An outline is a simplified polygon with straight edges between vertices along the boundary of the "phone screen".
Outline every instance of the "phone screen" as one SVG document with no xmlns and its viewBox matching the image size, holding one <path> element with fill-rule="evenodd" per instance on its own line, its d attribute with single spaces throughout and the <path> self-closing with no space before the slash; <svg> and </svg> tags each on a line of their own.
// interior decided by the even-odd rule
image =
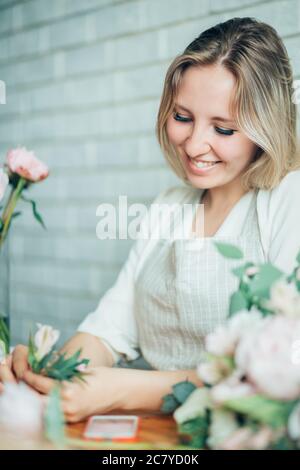
<svg viewBox="0 0 300 470">
<path fill-rule="evenodd" d="M 86 428 L 84 432 L 84 437 L 91 439 L 106 439 L 110 440 L 115 439 L 133 439 L 136 437 L 139 419 L 137 416 L 106 416 L 93 416 L 88 422 Z"/>
</svg>

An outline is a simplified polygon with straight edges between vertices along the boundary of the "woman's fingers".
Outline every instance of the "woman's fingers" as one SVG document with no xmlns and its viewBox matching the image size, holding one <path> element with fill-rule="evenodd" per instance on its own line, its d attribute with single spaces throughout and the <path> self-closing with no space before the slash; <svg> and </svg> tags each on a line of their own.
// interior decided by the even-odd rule
<svg viewBox="0 0 300 470">
<path fill-rule="evenodd" d="M 29 370 L 26 370 L 23 375 L 23 380 L 30 386 L 41 393 L 46 394 L 48 394 L 54 386 L 56 381 L 52 379 L 44 376 L 35 374 Z"/>
<path fill-rule="evenodd" d="M 28 362 L 28 347 L 23 345 L 17 345 L 13 352 L 12 359 L 12 367 L 13 371 L 18 379 L 22 379 L 25 371 L 29 369 Z"/>
<path fill-rule="evenodd" d="M 5 382 L 9 382 L 13 383 L 16 382 L 15 378 L 9 366 L 9 362 L 5 362 L 8 360 L 6 359 L 0 363 L 0 383 L 1 381 L 4 385 Z"/>
</svg>

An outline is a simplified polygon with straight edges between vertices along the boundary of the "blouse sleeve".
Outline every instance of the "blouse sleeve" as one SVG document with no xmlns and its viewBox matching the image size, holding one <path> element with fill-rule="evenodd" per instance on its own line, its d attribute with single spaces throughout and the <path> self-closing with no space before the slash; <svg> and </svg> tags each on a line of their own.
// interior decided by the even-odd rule
<svg viewBox="0 0 300 470">
<path fill-rule="evenodd" d="M 286 175 L 278 186 L 270 192 L 270 197 L 268 203 L 268 216 L 267 220 L 269 233 L 269 261 L 287 274 L 291 273 L 295 266 L 296 262 L 296 257 L 300 249 L 300 209 L 299 205 L 300 197 L 300 170 L 296 170 Z"/>
<path fill-rule="evenodd" d="M 112 354 L 114 359 L 115 363 L 124 355 L 130 360 L 134 360 L 139 356 L 137 327 L 134 315 L 134 284 L 136 268 L 149 239 L 145 237 L 143 238 L 138 238 L 134 243 L 129 253 L 127 260 L 120 272 L 115 283 L 104 295 L 100 300 L 95 311 L 87 315 L 78 328 L 78 332 L 84 332 L 92 334 L 99 337 Z M 152 203 L 160 203 L 168 192 L 174 188 L 171 188 L 160 193 Z M 140 232 L 144 232 L 148 219 L 146 214 L 141 221 Z"/>
</svg>

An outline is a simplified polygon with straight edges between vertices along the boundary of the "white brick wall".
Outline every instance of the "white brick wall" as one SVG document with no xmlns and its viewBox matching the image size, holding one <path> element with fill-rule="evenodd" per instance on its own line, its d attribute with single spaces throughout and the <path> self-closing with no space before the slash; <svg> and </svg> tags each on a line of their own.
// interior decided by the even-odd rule
<svg viewBox="0 0 300 470">
<path fill-rule="evenodd" d="M 235 16 L 254 16 L 273 25 L 283 37 L 294 66 L 295 78 L 300 78 L 300 0 L 50 0 L 0 0 L 0 78 L 7 83 L 7 104 L 0 107 L 0 148 L 1 160 L 9 147 L 22 144 L 31 149 L 50 166 L 51 176 L 43 183 L 32 188 L 31 194 L 36 200 L 47 225 L 47 231 L 42 230 L 33 220 L 30 208 L 24 205 L 22 218 L 16 220 L 11 236 L 11 310 L 14 341 L 24 341 L 33 322 L 42 321 L 58 325 L 65 338 L 71 334 L 80 320 L 97 305 L 100 298 L 113 282 L 126 258 L 132 242 L 123 240 L 101 241 L 96 239 L 96 208 L 102 202 L 118 202 L 118 194 L 126 194 L 129 202 L 150 202 L 160 190 L 179 182 L 165 164 L 154 133 L 156 115 L 166 70 L 172 58 L 203 30 L 219 22 Z"/>
</svg>

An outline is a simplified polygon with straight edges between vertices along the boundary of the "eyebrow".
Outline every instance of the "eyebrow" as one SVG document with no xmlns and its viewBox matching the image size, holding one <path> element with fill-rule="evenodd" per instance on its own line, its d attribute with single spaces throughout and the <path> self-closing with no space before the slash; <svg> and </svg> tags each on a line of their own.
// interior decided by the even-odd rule
<svg viewBox="0 0 300 470">
<path fill-rule="evenodd" d="M 232 119 L 230 119 L 218 116 L 216 116 L 212 117 L 213 120 L 217 120 L 223 122 L 229 123 L 233 123 L 236 122 Z M 185 111 L 190 113 L 190 112 L 187 108 L 183 106 L 178 103 L 174 102 L 175 106 Z"/>
</svg>

